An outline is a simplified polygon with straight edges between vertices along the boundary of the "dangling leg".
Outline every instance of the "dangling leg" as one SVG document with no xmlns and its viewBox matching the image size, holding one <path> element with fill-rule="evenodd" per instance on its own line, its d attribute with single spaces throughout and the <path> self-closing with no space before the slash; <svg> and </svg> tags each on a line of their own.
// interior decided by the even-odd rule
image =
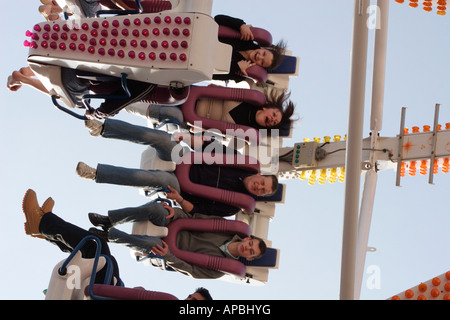
<svg viewBox="0 0 450 320">
<path fill-rule="evenodd" d="M 20 69 L 20 71 L 14 71 L 11 76 L 8 77 L 7 88 L 12 91 L 16 91 L 24 84 L 28 85 L 46 94 L 49 94 L 49 92 L 42 83 L 39 79 L 33 78 L 35 75 L 33 71 L 29 67 L 25 67 Z"/>
</svg>

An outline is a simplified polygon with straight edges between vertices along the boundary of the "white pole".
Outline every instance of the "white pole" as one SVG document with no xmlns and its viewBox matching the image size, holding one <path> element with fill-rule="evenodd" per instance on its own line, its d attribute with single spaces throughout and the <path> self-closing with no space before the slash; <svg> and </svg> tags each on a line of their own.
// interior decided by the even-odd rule
<svg viewBox="0 0 450 320">
<path fill-rule="evenodd" d="M 361 210 L 358 225 L 358 229 L 356 253 L 355 299 L 359 299 L 360 297 L 361 288 L 364 270 L 366 254 L 367 254 L 369 233 L 370 228 L 377 181 L 377 173 L 373 170 L 369 170 L 366 174 L 365 178 L 363 195 L 362 196 Z"/>
<path fill-rule="evenodd" d="M 355 267 L 357 228 L 359 204 L 363 129 L 365 95 L 367 58 L 368 36 L 368 29 L 367 25 L 368 17 L 367 10 L 370 4 L 370 0 L 355 0 L 351 65 L 349 115 L 346 158 L 346 167 L 343 232 L 342 250 L 341 273 L 340 299 L 347 300 L 354 300 Z"/>
<path fill-rule="evenodd" d="M 372 147 L 377 148 L 378 131 L 382 129 L 382 122 L 384 98 L 385 80 L 387 43 L 388 27 L 389 5 L 389 0 L 377 0 L 376 13 L 376 25 L 374 51 L 373 79 L 372 88 L 371 124 L 372 136 Z M 377 179 L 377 173 L 372 169 L 366 173 L 363 193 L 361 203 L 361 207 L 358 225 L 356 264 L 356 270 L 355 299 L 359 299 L 360 295 L 363 275 L 367 252 L 369 235 L 375 195 Z M 376 156 L 370 158 L 372 162 L 376 162 Z M 372 154 L 376 153 L 372 150 Z"/>
<path fill-rule="evenodd" d="M 371 123 L 371 130 L 380 131 L 382 128 L 384 96 L 386 65 L 387 44 L 388 30 L 389 0 L 378 0 L 376 9 L 377 11 L 375 40 L 374 51 L 374 60 L 373 75 L 372 94 Z"/>
</svg>

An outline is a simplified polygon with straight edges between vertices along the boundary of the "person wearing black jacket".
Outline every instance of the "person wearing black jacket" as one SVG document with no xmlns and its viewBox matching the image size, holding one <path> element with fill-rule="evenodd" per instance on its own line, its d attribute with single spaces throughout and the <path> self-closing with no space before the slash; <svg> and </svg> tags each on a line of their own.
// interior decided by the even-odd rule
<svg viewBox="0 0 450 320">
<path fill-rule="evenodd" d="M 241 39 L 230 39 L 222 37 L 218 37 L 220 42 L 231 45 L 233 49 L 232 54 L 232 58 L 230 64 L 230 73 L 223 75 L 215 74 L 212 79 L 219 80 L 233 80 L 237 82 L 245 80 L 245 76 L 247 76 L 246 69 L 256 64 L 268 70 L 274 69 L 282 63 L 286 45 L 282 40 L 278 44 L 265 48 L 254 42 L 254 38 L 250 29 L 251 25 L 247 25 L 244 20 L 223 15 L 218 15 L 213 19 L 220 25 L 229 27 L 241 33 Z"/>
</svg>

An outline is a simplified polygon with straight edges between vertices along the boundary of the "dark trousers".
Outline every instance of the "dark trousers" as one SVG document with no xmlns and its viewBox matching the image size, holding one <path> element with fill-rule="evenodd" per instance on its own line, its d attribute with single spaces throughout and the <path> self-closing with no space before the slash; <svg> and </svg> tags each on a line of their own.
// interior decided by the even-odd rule
<svg viewBox="0 0 450 320">
<path fill-rule="evenodd" d="M 64 252 L 72 252 L 73 250 L 84 237 L 94 235 L 92 233 L 65 221 L 54 214 L 50 212 L 43 215 L 39 227 L 40 233 L 50 242 L 56 245 Z M 113 275 L 118 281 L 120 284 L 119 269 L 116 259 L 112 256 L 107 242 L 103 239 L 99 238 L 101 245 L 101 253 L 107 256 L 111 259 L 113 271 Z M 80 250 L 82 257 L 87 259 L 95 257 L 97 246 L 96 242 L 88 240 Z M 106 275 L 107 265 L 96 273 L 95 283 L 103 284 Z"/>
</svg>

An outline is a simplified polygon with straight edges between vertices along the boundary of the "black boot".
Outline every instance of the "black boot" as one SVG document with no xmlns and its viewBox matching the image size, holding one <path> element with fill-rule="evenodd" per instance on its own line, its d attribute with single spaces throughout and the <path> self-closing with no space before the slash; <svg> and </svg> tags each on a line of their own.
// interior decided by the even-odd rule
<svg viewBox="0 0 450 320">
<path fill-rule="evenodd" d="M 91 223 L 95 226 L 102 227 L 105 231 L 109 230 L 112 226 L 112 224 L 108 216 L 104 216 L 99 214 L 93 213 L 89 213 L 88 216 Z"/>
</svg>

